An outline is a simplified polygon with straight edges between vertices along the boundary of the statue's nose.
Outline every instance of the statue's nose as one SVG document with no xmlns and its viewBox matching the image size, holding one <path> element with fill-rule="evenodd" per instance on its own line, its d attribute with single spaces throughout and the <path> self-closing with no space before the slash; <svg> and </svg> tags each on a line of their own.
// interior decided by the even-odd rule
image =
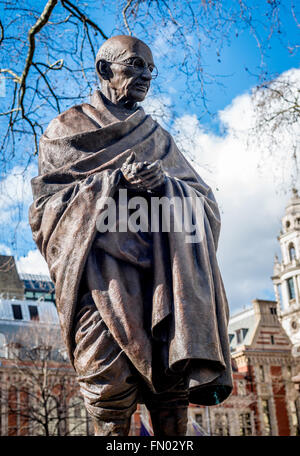
<svg viewBox="0 0 300 456">
<path fill-rule="evenodd" d="M 147 67 L 145 67 L 141 75 L 142 78 L 146 80 L 150 80 L 152 79 L 152 75 L 150 69 Z"/>
</svg>

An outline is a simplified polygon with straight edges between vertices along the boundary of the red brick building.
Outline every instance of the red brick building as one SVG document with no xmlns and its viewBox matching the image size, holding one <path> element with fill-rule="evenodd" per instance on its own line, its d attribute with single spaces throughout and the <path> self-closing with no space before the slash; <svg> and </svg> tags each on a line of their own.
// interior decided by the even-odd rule
<svg viewBox="0 0 300 456">
<path fill-rule="evenodd" d="M 200 407 L 191 405 L 189 409 L 190 421 L 188 435 L 196 435 L 192 425 L 193 420 L 197 422 L 207 435 L 222 435 L 226 436 L 251 435 L 263 436 L 267 435 L 286 436 L 299 434 L 299 417 L 300 405 L 299 392 L 295 387 L 292 378 L 299 369 L 299 361 L 291 355 L 292 344 L 277 318 L 276 301 L 254 300 L 252 308 L 246 310 L 233 316 L 230 320 L 229 327 L 229 334 L 232 357 L 234 388 L 230 397 L 220 405 L 211 407 Z M 140 419 L 138 410 L 134 419 L 134 426 L 132 430 L 135 435 L 139 435 Z"/>
<path fill-rule="evenodd" d="M 276 301 L 254 300 L 253 307 L 235 315 L 230 319 L 229 328 L 229 334 L 232 357 L 234 388 L 231 395 L 222 405 L 208 408 L 191 407 L 190 413 L 206 430 L 215 435 L 274 435 L 285 436 L 299 434 L 299 417 L 300 407 L 299 392 L 295 387 L 292 378 L 299 369 L 299 360 L 292 356 L 292 344 L 280 323 L 277 314 Z"/>
<path fill-rule="evenodd" d="M 60 332 L 60 326 L 53 296 L 53 285 L 47 277 L 39 276 L 19 275 L 13 257 L 0 256 L 0 435 L 86 435 L 93 432 L 80 395 L 75 373 L 67 358 Z"/>
</svg>

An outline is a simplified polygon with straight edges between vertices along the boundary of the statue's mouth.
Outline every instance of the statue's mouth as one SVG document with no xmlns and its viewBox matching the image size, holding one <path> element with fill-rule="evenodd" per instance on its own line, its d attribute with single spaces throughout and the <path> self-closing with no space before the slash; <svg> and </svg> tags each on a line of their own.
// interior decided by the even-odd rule
<svg viewBox="0 0 300 456">
<path fill-rule="evenodd" d="M 148 90 L 148 86 L 139 84 L 138 84 L 134 86 L 135 89 L 141 91 L 146 92 Z"/>
</svg>

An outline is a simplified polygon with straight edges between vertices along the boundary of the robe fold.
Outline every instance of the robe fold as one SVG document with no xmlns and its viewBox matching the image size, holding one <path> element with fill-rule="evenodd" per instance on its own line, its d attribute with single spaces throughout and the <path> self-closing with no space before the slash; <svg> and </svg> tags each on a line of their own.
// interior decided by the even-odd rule
<svg viewBox="0 0 300 456">
<path fill-rule="evenodd" d="M 227 327 L 228 321 L 228 305 L 216 257 L 220 226 L 219 210 L 212 192 L 180 152 L 170 134 L 139 107 L 124 122 L 115 118 L 106 107 L 100 92 L 96 91 L 92 97 L 91 102 L 73 107 L 52 121 L 40 140 L 39 163 L 39 175 L 32 180 L 34 201 L 30 208 L 29 218 L 34 240 L 48 264 L 51 277 L 55 285 L 57 306 L 63 335 L 72 364 L 74 348 L 73 326 L 82 282 L 91 292 L 100 314 L 112 335 L 142 377 L 153 391 L 160 391 L 159 376 L 154 367 L 159 364 L 162 375 L 184 377 L 189 387 L 190 401 L 195 404 L 212 405 L 219 403 L 228 397 L 232 389 L 232 375 Z M 151 232 L 148 240 L 139 233 L 97 232 L 97 222 L 104 209 L 102 202 L 108 197 L 116 198 L 118 190 L 123 187 L 120 167 L 133 150 L 137 161 L 152 162 L 160 158 L 166 177 L 165 183 L 160 196 L 196 199 L 202 208 L 202 215 L 194 220 L 201 233 L 199 242 L 186 242 L 186 232 L 173 230 L 169 232 Z M 150 333 L 145 328 L 145 312 L 142 292 L 143 274 L 151 268 L 151 286 Z M 153 340 L 162 344 L 164 355 L 153 353 Z M 101 263 L 102 253 L 106 256 Z"/>
</svg>

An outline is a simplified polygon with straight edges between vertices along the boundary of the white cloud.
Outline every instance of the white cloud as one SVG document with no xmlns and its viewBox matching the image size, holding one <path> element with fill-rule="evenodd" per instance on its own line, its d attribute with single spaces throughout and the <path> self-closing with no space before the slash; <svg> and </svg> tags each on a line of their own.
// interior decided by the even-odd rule
<svg viewBox="0 0 300 456">
<path fill-rule="evenodd" d="M 25 208 L 29 205 L 32 200 L 32 195 L 30 181 L 37 173 L 37 167 L 34 165 L 30 165 L 25 169 L 19 166 L 15 166 L 5 179 L 0 184 L 0 224 L 6 223 L 13 219 L 15 215 L 19 212 L 20 207 Z"/>
<path fill-rule="evenodd" d="M 0 246 L 0 254 L 3 255 L 12 255 L 12 252 L 10 248 L 6 245 L 1 243 Z"/>
<path fill-rule="evenodd" d="M 24 273 L 39 274 L 50 276 L 48 267 L 46 262 L 41 254 L 38 250 L 30 250 L 26 256 L 20 257 L 17 261 L 17 268 L 20 273 Z"/>
<path fill-rule="evenodd" d="M 173 40 L 174 35 L 176 32 L 176 26 L 169 21 L 167 25 L 161 29 L 157 31 L 155 40 L 152 46 L 153 55 L 155 59 L 168 58 L 170 57 L 170 55 L 176 52 L 171 44 Z"/>
<path fill-rule="evenodd" d="M 273 271 L 274 252 L 280 253 L 277 237 L 280 229 L 280 220 L 283 215 L 285 206 L 290 195 L 279 191 L 280 186 L 288 187 L 287 171 L 292 169 L 291 139 L 279 131 L 276 138 L 278 147 L 271 159 L 263 156 L 262 152 L 269 139 L 263 132 L 256 141 L 248 141 L 247 132 L 255 123 L 255 113 L 250 95 L 245 94 L 234 99 L 231 104 L 218 114 L 226 133 L 222 136 L 215 135 L 204 130 L 195 116 L 187 115 L 175 121 L 174 128 L 177 144 L 187 155 L 193 159 L 193 163 L 203 178 L 213 189 L 221 210 L 222 220 L 222 228 L 218 256 L 231 310 L 236 311 L 250 305 L 252 299 L 259 298 L 274 299 L 272 283 L 270 277 Z M 285 157 L 285 173 L 280 166 L 283 152 Z M 299 123 L 293 127 L 300 129 Z M 300 79 L 300 71 L 298 71 L 298 82 Z"/>
<path fill-rule="evenodd" d="M 165 128 L 166 128 L 172 117 L 172 114 L 170 109 L 171 101 L 170 97 L 165 96 L 161 96 L 157 97 L 153 93 L 151 89 L 148 97 L 143 101 L 142 105 L 146 113 L 152 116 L 153 119 L 157 121 Z"/>
</svg>

